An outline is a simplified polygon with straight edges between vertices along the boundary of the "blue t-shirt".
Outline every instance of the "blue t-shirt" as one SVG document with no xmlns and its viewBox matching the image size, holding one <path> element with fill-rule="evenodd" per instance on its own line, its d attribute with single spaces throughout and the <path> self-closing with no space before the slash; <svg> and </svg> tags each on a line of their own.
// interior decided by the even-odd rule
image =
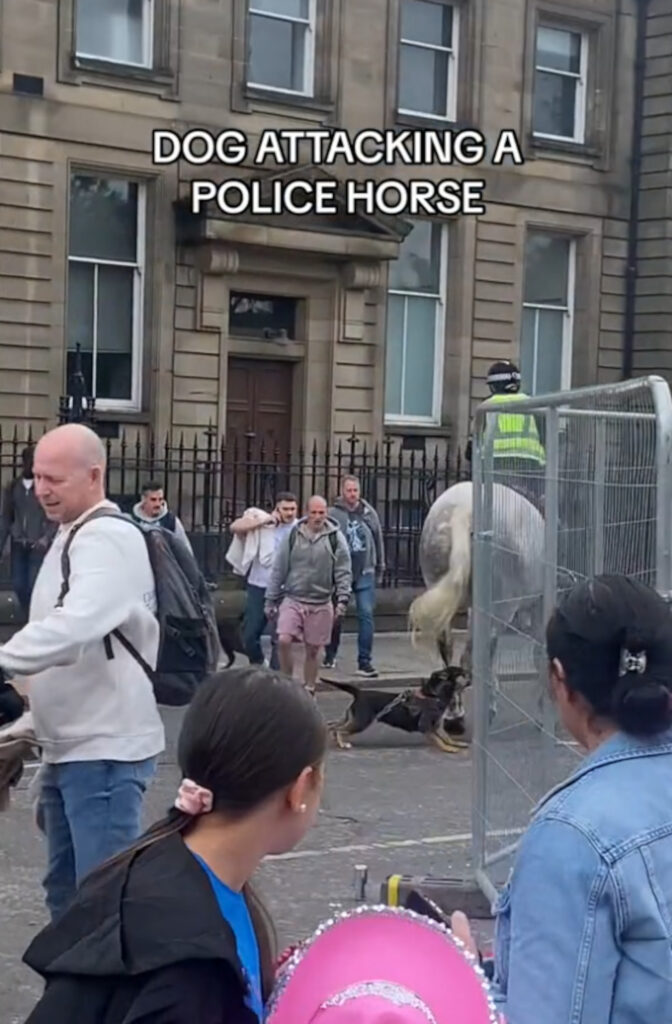
<svg viewBox="0 0 672 1024">
<path fill-rule="evenodd" d="M 235 936 L 238 956 L 243 968 L 249 988 L 245 1002 L 261 1022 L 264 1015 L 259 948 L 248 907 L 243 894 L 234 891 L 221 881 L 201 858 L 194 854 L 196 859 L 202 867 L 210 881 L 222 915 L 233 931 Z"/>
</svg>

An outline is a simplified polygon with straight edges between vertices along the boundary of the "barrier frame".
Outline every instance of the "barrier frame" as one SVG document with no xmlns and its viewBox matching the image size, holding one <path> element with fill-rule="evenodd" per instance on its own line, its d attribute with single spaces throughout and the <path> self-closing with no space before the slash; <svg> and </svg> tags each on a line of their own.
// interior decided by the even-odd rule
<svg viewBox="0 0 672 1024">
<path fill-rule="evenodd" d="M 559 527 L 559 419 L 589 417 L 596 420 L 596 455 L 605 450 L 607 422 L 615 420 L 655 421 L 655 476 L 656 500 L 655 559 L 655 587 L 664 599 L 672 604 L 672 396 L 666 380 L 654 375 L 617 383 L 570 390 L 492 405 L 486 400 L 477 408 L 474 419 L 472 464 L 473 500 L 472 655 L 473 681 L 472 804 L 472 862 L 475 881 L 487 899 L 494 903 L 499 892 L 487 869 L 515 853 L 519 839 L 489 857 L 487 853 L 487 779 L 490 701 L 493 686 L 490 657 L 491 623 L 493 619 L 492 581 L 494 460 L 493 449 L 495 418 L 503 413 L 543 415 L 546 427 L 545 514 L 543 609 L 544 623 L 548 620 L 556 601 Z M 593 527 L 596 539 L 592 574 L 602 573 L 604 562 L 604 458 L 596 457 L 596 495 Z M 584 407 L 592 401 L 596 406 L 600 399 L 616 399 L 649 393 L 654 412 L 643 413 Z M 553 714 L 549 695 L 543 701 L 544 736 L 553 731 L 549 727 Z"/>
</svg>

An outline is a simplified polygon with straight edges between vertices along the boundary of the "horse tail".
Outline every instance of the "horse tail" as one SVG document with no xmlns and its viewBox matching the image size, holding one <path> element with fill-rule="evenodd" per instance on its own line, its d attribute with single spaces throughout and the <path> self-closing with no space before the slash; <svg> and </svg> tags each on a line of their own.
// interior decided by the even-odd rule
<svg viewBox="0 0 672 1024">
<path fill-rule="evenodd" d="M 459 506 L 454 509 L 451 524 L 451 547 L 448 571 L 438 582 L 413 601 L 409 610 L 409 622 L 412 632 L 414 644 L 418 633 L 424 633 L 436 641 L 451 624 L 463 601 L 465 592 L 469 584 L 471 572 L 471 509 Z"/>
</svg>

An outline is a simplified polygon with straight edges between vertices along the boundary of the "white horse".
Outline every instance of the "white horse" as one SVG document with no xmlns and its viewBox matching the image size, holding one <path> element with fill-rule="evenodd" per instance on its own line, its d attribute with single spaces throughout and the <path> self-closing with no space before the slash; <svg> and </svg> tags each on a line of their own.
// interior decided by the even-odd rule
<svg viewBox="0 0 672 1024">
<path fill-rule="evenodd" d="M 412 602 L 408 615 L 415 640 L 419 633 L 435 642 L 445 664 L 450 665 L 453 651 L 452 624 L 457 613 L 469 613 L 468 641 L 460 662 L 467 676 L 471 678 L 472 625 L 471 620 L 473 491 L 471 482 L 462 482 L 450 487 L 437 498 L 429 512 L 421 533 L 419 559 L 426 591 Z M 538 623 L 543 589 L 544 557 L 544 519 L 535 506 L 519 492 L 499 484 L 493 484 L 492 549 L 492 620 L 490 658 L 493 666 L 499 637 L 508 630 L 523 610 L 529 610 Z"/>
</svg>

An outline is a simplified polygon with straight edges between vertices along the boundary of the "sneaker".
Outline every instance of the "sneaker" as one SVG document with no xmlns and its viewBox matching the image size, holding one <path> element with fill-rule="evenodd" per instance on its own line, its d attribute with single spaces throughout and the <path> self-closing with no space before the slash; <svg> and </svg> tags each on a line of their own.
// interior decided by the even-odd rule
<svg viewBox="0 0 672 1024">
<path fill-rule="evenodd" d="M 361 677 L 372 678 L 378 678 L 378 673 L 372 665 L 369 664 L 364 666 L 359 667 L 356 674 Z"/>
<path fill-rule="evenodd" d="M 325 657 L 323 661 L 323 668 L 328 669 L 335 669 L 336 665 L 336 659 L 334 658 Z"/>
</svg>

